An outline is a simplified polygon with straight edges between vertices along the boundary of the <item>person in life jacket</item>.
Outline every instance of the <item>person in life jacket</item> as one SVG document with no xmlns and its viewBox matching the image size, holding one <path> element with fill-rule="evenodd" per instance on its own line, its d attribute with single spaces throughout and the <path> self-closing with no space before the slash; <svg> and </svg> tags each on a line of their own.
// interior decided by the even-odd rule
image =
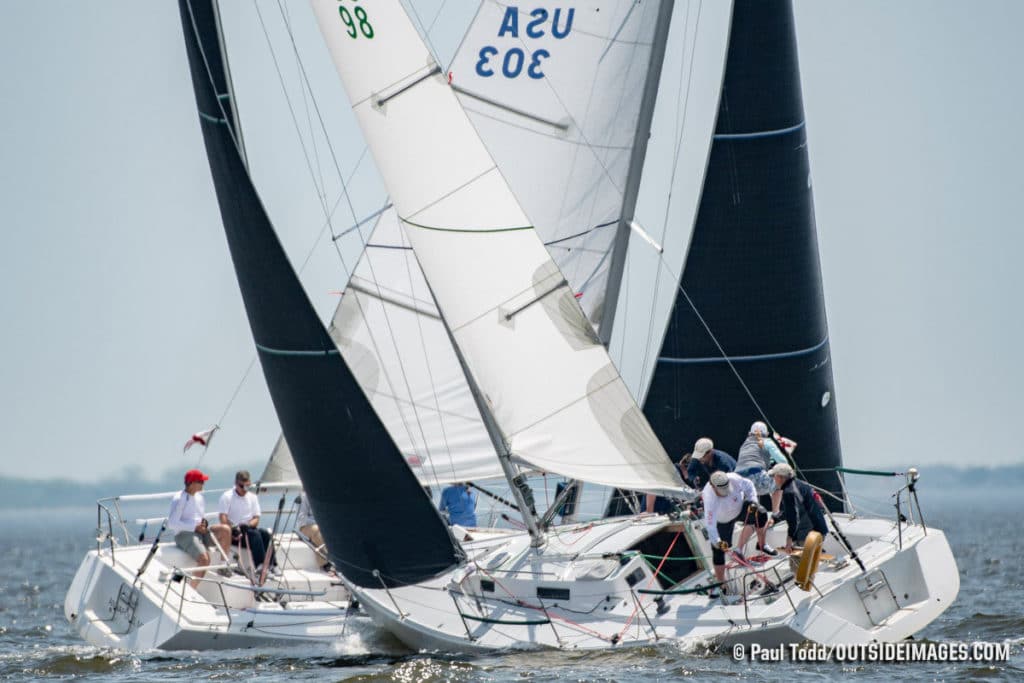
<svg viewBox="0 0 1024 683">
<path fill-rule="evenodd" d="M 785 548 L 787 552 L 792 551 L 794 544 L 802 540 L 806 533 L 800 534 L 802 525 L 806 530 L 806 524 L 801 524 L 802 519 L 808 520 L 813 530 L 819 532 L 824 538 L 829 533 L 820 496 L 808 483 L 796 479 L 793 468 L 789 464 L 780 463 L 774 465 L 770 471 L 777 487 L 782 493 L 781 514 L 787 524 L 787 540 Z"/>
</svg>

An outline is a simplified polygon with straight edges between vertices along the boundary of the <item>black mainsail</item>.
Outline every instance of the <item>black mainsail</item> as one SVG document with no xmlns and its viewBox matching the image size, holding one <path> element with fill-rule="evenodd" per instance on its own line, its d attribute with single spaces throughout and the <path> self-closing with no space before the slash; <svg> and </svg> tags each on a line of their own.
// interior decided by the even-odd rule
<svg viewBox="0 0 1024 683">
<path fill-rule="evenodd" d="M 682 279 L 683 294 L 678 294 L 645 404 L 645 415 L 671 453 L 689 450 L 697 438 L 709 435 L 719 448 L 735 454 L 750 424 L 764 415 L 775 429 L 799 442 L 796 460 L 809 482 L 837 492 L 841 456 L 827 326 L 819 261 L 792 6 L 789 1 L 736 0 L 719 112 L 700 205 Z"/>
<path fill-rule="evenodd" d="M 361 587 L 394 586 L 419 582 L 452 568 L 460 560 L 462 552 L 365 397 L 309 301 L 282 248 L 251 181 L 238 147 L 233 115 L 229 114 L 227 80 L 213 0 L 179 0 L 185 40 L 203 135 L 231 255 L 264 375 L 284 434 L 334 563 L 348 580 Z"/>
</svg>

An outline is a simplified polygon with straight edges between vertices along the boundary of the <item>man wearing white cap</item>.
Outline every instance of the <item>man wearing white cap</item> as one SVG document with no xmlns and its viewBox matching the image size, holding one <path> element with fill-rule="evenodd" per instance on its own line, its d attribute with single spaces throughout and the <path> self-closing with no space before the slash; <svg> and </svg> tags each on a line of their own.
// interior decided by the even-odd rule
<svg viewBox="0 0 1024 683">
<path fill-rule="evenodd" d="M 708 482 L 712 473 L 718 471 L 727 472 L 734 472 L 736 465 L 736 460 L 726 452 L 714 448 L 713 442 L 710 438 L 702 437 L 695 442 L 693 454 L 686 469 L 686 477 L 694 488 L 700 489 Z"/>
<path fill-rule="evenodd" d="M 725 551 L 731 547 L 734 526 L 737 521 L 745 521 L 739 548 L 750 537 L 748 521 L 753 521 L 759 517 L 767 517 L 767 511 L 759 505 L 753 484 L 748 480 L 734 473 L 714 472 L 702 492 L 707 530 L 713 554 L 712 559 L 717 583 L 725 582 Z"/>
</svg>

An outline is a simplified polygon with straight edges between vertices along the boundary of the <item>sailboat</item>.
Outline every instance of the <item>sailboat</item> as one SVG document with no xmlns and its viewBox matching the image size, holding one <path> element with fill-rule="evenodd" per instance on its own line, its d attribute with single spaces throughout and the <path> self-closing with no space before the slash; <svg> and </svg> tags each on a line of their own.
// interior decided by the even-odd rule
<svg viewBox="0 0 1024 683">
<path fill-rule="evenodd" d="M 604 349 L 567 283 L 469 120 L 443 71 L 437 66 L 398 1 L 366 5 L 316 1 L 314 9 L 341 78 L 462 369 L 528 531 L 500 533 L 481 540 L 456 540 L 449 535 L 421 491 L 406 491 L 409 471 L 393 444 L 378 442 L 373 465 L 394 465 L 401 509 L 415 525 L 416 549 L 396 554 L 374 529 L 355 523 L 334 491 L 311 490 L 312 501 L 347 585 L 376 623 L 413 647 L 454 651 L 481 651 L 512 647 L 602 648 L 692 637 L 727 641 L 852 643 L 901 639 L 918 631 L 946 608 L 959 590 L 955 564 L 943 533 L 922 525 L 837 515 L 823 549 L 833 559 L 794 571 L 788 560 L 771 561 L 733 578 L 739 603 L 707 599 L 707 543 L 702 522 L 691 517 L 635 516 L 549 530 L 532 508 L 519 465 L 596 483 L 689 496 Z M 221 192 L 224 217 L 252 327 L 283 428 L 303 480 L 317 481 L 327 461 L 336 467 L 353 458 L 353 449 L 337 447 L 337 417 L 299 420 L 295 403 L 310 405 L 298 384 L 330 404 L 356 383 L 345 363 L 323 342 L 326 332 L 310 323 L 302 339 L 290 325 L 287 349 L 269 341 L 286 330 L 268 326 L 273 314 L 252 293 L 267 281 L 268 259 L 246 258 L 256 241 L 277 252 L 268 236 L 238 240 L 236 211 Z M 508 48 L 501 62 L 512 76 L 538 57 Z M 211 153 L 212 164 L 231 151 L 224 139 Z M 366 485 L 356 462 L 345 474 Z M 502 53 L 498 46 L 483 46 L 480 58 Z M 303 364 L 318 364 L 317 383 Z M 690 556 L 672 556 L 676 546 L 689 548 Z M 302 300 L 286 302 L 293 317 Z M 372 432 L 380 423 L 364 413 Z M 278 272 L 278 284 L 295 279 Z M 349 392 L 350 406 L 362 396 Z M 661 555 L 657 568 L 646 560 Z M 316 394 L 326 384 L 333 394 Z"/>
<path fill-rule="evenodd" d="M 264 516 L 274 520 L 275 555 L 281 571 L 268 574 L 255 571 L 245 550 L 233 548 L 211 548 L 211 567 L 195 567 L 195 561 L 171 541 L 162 540 L 164 517 L 133 520 L 143 529 L 136 539 L 127 510 L 134 505 L 168 505 L 173 492 L 116 496 L 97 501 L 97 547 L 87 552 L 69 587 L 64 606 L 65 616 L 80 636 L 94 645 L 129 650 L 208 650 L 308 642 L 331 643 L 360 626 L 348 592 L 329 565 L 323 551 L 290 527 L 298 520 L 285 507 L 303 487 L 294 471 L 280 465 L 284 443 L 279 441 L 257 486 L 259 492 L 280 494 L 277 512 Z M 231 141 L 236 162 L 242 165 L 242 149 L 227 63 L 222 51 L 217 4 L 208 0 L 186 0 L 181 3 L 182 20 L 192 66 L 203 76 L 196 90 L 219 133 Z M 148 531 L 157 530 L 151 538 L 143 538 Z"/>
</svg>

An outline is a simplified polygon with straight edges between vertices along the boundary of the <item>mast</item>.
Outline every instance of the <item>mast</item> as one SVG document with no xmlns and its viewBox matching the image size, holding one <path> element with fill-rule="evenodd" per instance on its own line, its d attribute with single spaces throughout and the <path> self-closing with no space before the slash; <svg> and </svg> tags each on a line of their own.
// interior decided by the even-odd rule
<svg viewBox="0 0 1024 683">
<path fill-rule="evenodd" d="M 531 546 L 541 547 L 545 541 L 545 536 L 538 521 L 531 493 L 528 499 L 524 492 L 529 490 L 521 475 L 515 471 L 515 466 L 511 461 L 511 452 L 507 441 L 501 431 L 488 402 L 480 390 L 447 323 L 442 315 L 441 318 L 480 414 L 492 443 L 504 476 L 508 483 L 517 507 L 531 537 Z"/>
<path fill-rule="evenodd" d="M 608 283 L 598 330 L 602 344 L 607 348 L 610 343 L 631 229 L 630 225 L 633 220 L 656 100 L 674 4 L 674 0 L 661 0 L 656 27 L 643 93 L 637 131 L 634 141 L 623 199 L 622 210 L 617 229 L 609 268 Z"/>
</svg>

